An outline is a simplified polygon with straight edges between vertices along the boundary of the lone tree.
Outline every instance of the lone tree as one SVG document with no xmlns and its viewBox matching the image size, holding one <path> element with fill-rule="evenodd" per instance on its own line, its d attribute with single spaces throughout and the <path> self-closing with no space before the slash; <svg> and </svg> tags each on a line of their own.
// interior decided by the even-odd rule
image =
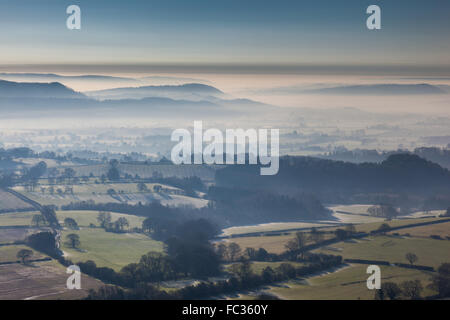
<svg viewBox="0 0 450 320">
<path fill-rule="evenodd" d="M 146 184 L 142 182 L 139 182 L 137 185 L 138 191 L 142 193 L 144 192 L 148 192 L 148 188 Z"/>
<path fill-rule="evenodd" d="M 410 264 L 412 265 L 419 260 L 418 259 L 418 258 L 416 254 L 409 252 L 410 253 L 406 253 L 405 257 Z"/>
<path fill-rule="evenodd" d="M 19 260 L 23 263 L 21 264 L 27 264 L 29 259 L 33 256 L 33 251 L 28 249 L 21 249 L 16 255 Z"/>
<path fill-rule="evenodd" d="M 76 221 L 72 218 L 68 217 L 66 219 L 65 217 L 64 223 L 65 227 L 70 228 L 68 229 L 76 230 L 78 229 L 78 225 Z"/>
<path fill-rule="evenodd" d="M 68 245 L 72 248 L 78 248 L 80 244 L 80 239 L 78 235 L 76 234 L 71 234 L 67 235 L 67 241 Z"/>
</svg>

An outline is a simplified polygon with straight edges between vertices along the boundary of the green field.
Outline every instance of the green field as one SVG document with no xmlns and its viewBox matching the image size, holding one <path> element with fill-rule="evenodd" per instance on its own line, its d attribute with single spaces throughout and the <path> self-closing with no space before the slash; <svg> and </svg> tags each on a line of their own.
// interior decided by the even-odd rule
<svg viewBox="0 0 450 320">
<path fill-rule="evenodd" d="M 124 266 L 130 263 L 138 262 L 141 256 L 151 251 L 163 252 L 163 244 L 150 238 L 144 234 L 129 233 L 121 234 L 106 232 L 102 229 L 98 228 L 85 228 L 77 231 L 65 230 L 62 234 L 62 249 L 65 253 L 67 258 L 74 262 L 84 262 L 88 260 L 93 260 L 99 267 L 108 267 L 118 271 Z M 68 247 L 66 243 L 66 236 L 71 233 L 75 233 L 79 235 L 81 243 L 79 249 L 73 249 Z"/>
<path fill-rule="evenodd" d="M 290 232 L 288 233 L 284 233 L 281 235 L 266 235 L 250 237 L 237 237 L 224 240 L 225 244 L 228 244 L 233 242 L 238 244 L 243 250 L 248 247 L 257 249 L 262 248 L 266 250 L 270 253 L 274 253 L 279 254 L 287 250 L 285 246 L 290 240 L 294 238 L 295 232 Z M 334 237 L 334 235 L 330 233 L 322 235 L 324 240 Z M 311 244 L 314 243 L 310 240 L 307 240 L 307 244 Z M 306 231 L 304 231 L 308 237 L 309 233 Z"/>
<path fill-rule="evenodd" d="M 29 203 L 25 202 L 11 193 L 0 189 L 0 211 L 2 212 L 15 211 L 32 210 L 33 208 Z"/>
<path fill-rule="evenodd" d="M 148 203 L 158 201 L 165 205 L 175 206 L 184 205 L 196 207 L 202 207 L 207 205 L 208 201 L 204 199 L 196 198 L 183 195 L 184 193 L 181 189 L 162 184 L 154 183 L 147 183 L 148 192 L 139 192 L 137 183 L 83 183 L 66 185 L 67 181 L 62 184 L 52 185 L 53 193 L 50 192 L 50 186 L 45 184 L 37 186 L 33 191 L 28 190 L 25 186 L 17 186 L 13 189 L 30 199 L 44 205 L 50 205 L 61 206 L 76 202 L 87 201 L 93 201 L 96 203 L 125 203 L 129 204 Z M 155 185 L 163 187 L 160 192 L 153 192 Z M 107 193 L 112 189 L 115 193 Z M 73 193 L 69 190 L 72 188 Z"/>
<path fill-rule="evenodd" d="M 151 178 L 156 171 L 164 177 L 178 177 L 180 178 L 196 176 L 205 181 L 214 181 L 215 169 L 217 166 L 182 165 L 160 164 L 128 164 L 122 163 L 117 167 L 121 173 L 127 173 L 133 176 L 138 175 L 142 178 Z M 97 177 L 107 173 L 109 166 L 104 164 L 97 165 L 93 165 L 71 166 L 76 172 L 77 176 L 89 176 L 91 173 Z"/>
<path fill-rule="evenodd" d="M 73 218 L 77 222 L 80 227 L 87 227 L 93 224 L 99 226 L 97 218 L 99 211 L 81 210 L 75 211 L 57 211 L 57 215 L 58 219 L 63 226 L 64 218 Z M 144 217 L 140 217 L 132 215 L 110 212 L 113 222 L 122 217 L 126 218 L 130 225 L 130 229 L 135 227 L 140 228 L 142 227 L 142 223 L 145 219 Z"/>
<path fill-rule="evenodd" d="M 17 258 L 17 254 L 20 250 L 25 249 L 32 250 L 34 255 L 30 258 L 33 259 L 40 259 L 46 257 L 46 256 L 24 245 L 9 245 L 7 246 L 0 246 L 0 262 L 10 262 L 20 260 Z"/>
<path fill-rule="evenodd" d="M 88 227 L 91 223 L 97 226 L 99 225 L 97 218 L 99 211 L 82 210 L 78 210 L 74 211 L 57 211 L 56 213 L 59 221 L 63 226 L 64 219 L 69 217 L 74 219 L 80 227 Z M 32 219 L 33 215 L 40 214 L 39 212 L 33 211 L 28 212 L 15 212 L 0 214 L 0 226 L 30 226 Z M 112 221 L 116 221 L 118 218 L 123 217 L 127 219 L 130 224 L 130 228 L 136 227 L 140 228 L 145 218 L 132 215 L 111 212 Z"/>
<path fill-rule="evenodd" d="M 376 260 L 381 260 L 388 261 L 392 263 L 408 263 L 405 257 L 406 253 L 411 252 L 417 255 L 419 259 L 416 264 L 430 266 L 437 268 L 441 263 L 450 262 L 450 241 L 444 240 L 423 239 L 415 238 L 402 238 L 390 236 L 377 236 L 362 239 L 340 242 L 331 246 L 331 248 L 326 247 L 313 251 L 329 254 L 341 255 L 345 258 Z"/>
<path fill-rule="evenodd" d="M 402 229 L 399 233 L 402 234 L 408 234 L 413 237 L 429 237 L 435 235 L 437 235 L 441 237 L 441 238 L 445 238 L 450 237 L 450 222 L 446 222 L 444 223 L 434 224 L 416 227 Z M 395 233 L 396 233 L 394 230 L 393 232 L 389 232 L 390 234 Z"/>
<path fill-rule="evenodd" d="M 31 224 L 32 216 L 40 213 L 36 211 L 30 211 L 28 212 L 12 212 L 0 214 L 0 226 L 30 226 Z"/>
<path fill-rule="evenodd" d="M 350 267 L 339 270 L 335 272 L 306 279 L 306 281 L 295 280 L 283 283 L 278 286 L 272 286 L 266 291 L 283 299 L 308 300 L 335 300 L 374 299 L 374 291 L 367 289 L 366 281 L 369 276 L 366 272 L 368 266 L 364 265 L 351 265 Z M 381 266 L 381 282 L 386 281 L 398 283 L 408 280 L 421 280 L 422 284 L 425 289 L 423 295 L 430 295 L 436 293 L 425 287 L 430 283 L 431 273 L 420 271 L 388 266 Z"/>
<path fill-rule="evenodd" d="M 284 222 L 282 223 L 270 223 L 254 225 L 244 226 L 230 227 L 222 230 L 223 235 L 229 236 L 232 235 L 236 235 L 250 233 L 278 231 L 293 229 L 305 229 L 315 227 L 323 227 L 329 225 L 324 223 L 304 222 Z"/>
<path fill-rule="evenodd" d="M 428 218 L 400 219 L 396 219 L 389 221 L 382 220 L 377 222 L 365 223 L 359 224 L 355 224 L 356 232 L 368 232 L 376 230 L 383 224 L 386 223 L 391 227 L 395 227 L 404 226 L 420 223 L 442 220 L 446 218 L 440 218 L 430 217 Z M 332 231 L 337 229 L 337 227 L 333 227 L 329 228 L 324 228 L 323 231 Z M 402 229 L 393 232 L 403 233 Z M 338 227 L 341 228 L 343 227 Z"/>
</svg>

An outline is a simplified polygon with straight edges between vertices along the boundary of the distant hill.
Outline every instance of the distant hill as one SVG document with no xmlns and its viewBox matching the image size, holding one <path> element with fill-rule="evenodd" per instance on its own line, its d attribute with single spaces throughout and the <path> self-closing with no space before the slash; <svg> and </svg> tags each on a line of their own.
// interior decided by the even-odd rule
<svg viewBox="0 0 450 320">
<path fill-rule="evenodd" d="M 76 75 L 72 76 L 55 74 L 49 73 L 0 73 L 0 78 L 3 79 L 19 81 L 28 81 L 30 80 L 42 82 L 43 81 L 51 81 L 74 80 L 93 80 L 97 81 L 99 80 L 104 81 L 108 81 L 133 82 L 137 82 L 137 80 L 132 78 L 121 77 L 98 75 Z"/>
<path fill-rule="evenodd" d="M 112 116 L 166 116 L 183 118 L 200 115 L 205 117 L 226 115 L 236 115 L 257 110 L 261 112 L 272 110 L 276 107 L 245 99 L 223 99 L 227 96 L 221 91 L 211 86 L 196 83 L 179 85 L 132 87 L 112 89 L 90 92 L 88 96 L 73 90 L 58 82 L 48 83 L 35 83 L 15 82 L 0 80 L 0 107 L 3 117 L 13 116 L 23 118 L 39 116 L 64 116 L 75 114 L 80 117 L 88 117 L 101 115 L 105 117 Z M 174 111 L 183 111 L 175 114 Z"/>
<path fill-rule="evenodd" d="M 14 82 L 2 80 L 0 80 L 0 98 L 76 98 L 80 99 L 85 97 L 84 95 L 69 88 L 57 82 L 47 83 Z"/>
<path fill-rule="evenodd" d="M 448 92 L 439 87 L 425 83 L 423 84 L 385 84 L 363 85 L 342 86 L 309 90 L 305 93 L 318 94 L 348 95 L 403 95 L 426 94 L 444 94 Z"/>
<path fill-rule="evenodd" d="M 189 83 L 191 84 L 175 85 L 151 86 L 129 87 L 95 91 L 85 92 L 86 95 L 98 99 L 136 99 L 154 97 L 161 97 L 175 99 L 198 100 L 210 97 L 222 97 L 226 95 L 223 92 L 216 88 L 208 85 L 196 83 Z"/>
</svg>

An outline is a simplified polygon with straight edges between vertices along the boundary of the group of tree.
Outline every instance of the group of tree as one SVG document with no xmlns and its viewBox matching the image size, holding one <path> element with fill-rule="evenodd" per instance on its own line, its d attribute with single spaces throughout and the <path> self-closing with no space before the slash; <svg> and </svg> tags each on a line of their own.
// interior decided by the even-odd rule
<svg viewBox="0 0 450 320">
<path fill-rule="evenodd" d="M 44 253 L 51 257 L 55 258 L 59 258 L 60 256 L 56 239 L 56 235 L 54 232 L 47 231 L 41 232 L 33 234 L 27 237 L 26 244 L 37 251 Z"/>
<path fill-rule="evenodd" d="M 40 211 L 40 214 L 36 214 L 32 216 L 31 225 L 40 228 L 38 227 L 49 226 L 55 228 L 60 228 L 60 225 L 58 220 L 56 214 L 55 210 L 53 206 L 43 206 Z"/>
<path fill-rule="evenodd" d="M 407 205 L 416 197 L 418 204 L 430 196 L 449 194 L 450 176 L 450 171 L 436 164 L 412 154 L 402 153 L 391 155 L 385 160 L 380 163 L 354 163 L 299 156 L 284 156 L 279 158 L 279 171 L 277 175 L 269 176 L 260 176 L 260 165 L 246 166 L 228 166 L 216 171 L 216 186 L 220 187 L 271 192 L 277 189 L 277 193 L 292 196 L 306 192 L 313 193 L 321 202 L 335 203 L 364 201 L 368 203 L 376 203 L 385 202 L 397 206 L 401 203 Z M 448 198 L 443 205 L 449 206 Z"/>
<path fill-rule="evenodd" d="M 40 211 L 44 219 L 48 224 L 50 227 L 55 228 L 59 228 L 61 227 L 59 223 L 58 219 L 56 215 L 55 208 L 54 206 L 43 206 Z"/>
<path fill-rule="evenodd" d="M 367 211 L 370 215 L 377 217 L 379 217 L 389 219 L 395 218 L 399 213 L 397 209 L 390 205 L 382 204 L 378 205 L 375 205 L 368 208 Z"/>
<path fill-rule="evenodd" d="M 22 182 L 36 181 L 38 179 L 47 171 L 47 166 L 46 162 L 42 161 L 40 161 L 40 162 L 28 169 L 25 169 L 25 171 L 22 176 Z"/>
<path fill-rule="evenodd" d="M 388 299 L 393 300 L 397 300 L 401 298 L 407 299 L 416 300 L 421 298 L 421 294 L 424 289 L 420 280 L 408 280 L 399 284 L 399 285 L 393 282 L 386 282 L 382 283 L 381 288 L 375 291 L 375 300 L 386 300 Z"/>
<path fill-rule="evenodd" d="M 108 232 L 113 232 L 120 233 L 125 232 L 128 227 L 130 226 L 129 222 L 125 217 L 121 217 L 116 220 L 117 221 L 112 221 L 112 217 L 110 212 L 108 212 L 100 211 L 97 217 L 97 220 L 102 228 L 103 228 Z"/>
</svg>

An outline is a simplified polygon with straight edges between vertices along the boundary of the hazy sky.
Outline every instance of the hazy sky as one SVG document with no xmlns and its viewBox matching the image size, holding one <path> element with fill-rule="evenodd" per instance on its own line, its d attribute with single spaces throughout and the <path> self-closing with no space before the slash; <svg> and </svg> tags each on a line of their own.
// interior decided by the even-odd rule
<svg viewBox="0 0 450 320">
<path fill-rule="evenodd" d="M 249 0 L 126 0 L 0 0 L 0 64 L 176 64 L 190 64 L 329 65 L 398 65 L 441 66 L 450 67 L 450 0 L 391 0 L 387 1 L 369 0 L 311 0 L 305 1 L 295 0 L 259 1 Z M 366 7 L 371 4 L 378 4 L 382 10 L 382 30 L 371 31 L 366 28 Z M 66 29 L 66 7 L 71 4 L 78 4 L 82 11 L 82 29 L 78 31 Z"/>
</svg>

